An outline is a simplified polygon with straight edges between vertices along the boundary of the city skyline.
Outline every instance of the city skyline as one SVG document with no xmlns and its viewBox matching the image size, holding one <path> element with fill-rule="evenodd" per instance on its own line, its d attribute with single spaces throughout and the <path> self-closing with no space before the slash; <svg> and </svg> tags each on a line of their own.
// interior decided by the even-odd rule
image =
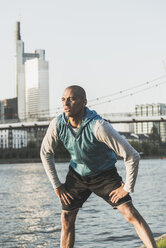
<svg viewBox="0 0 166 248">
<path fill-rule="evenodd" d="M 23 38 L 26 42 L 26 51 L 34 50 L 34 48 L 43 47 L 47 52 L 47 59 L 50 64 L 50 110 L 54 109 L 60 106 L 61 95 L 65 87 L 71 84 L 78 84 L 85 88 L 89 100 L 134 87 L 139 84 L 152 80 L 165 74 L 165 63 L 166 53 L 165 49 L 166 37 L 164 29 L 166 19 L 164 11 L 166 4 L 164 1 L 134 1 L 128 0 L 124 2 L 120 1 L 86 1 L 82 2 L 74 1 L 63 1 L 59 2 L 50 0 L 46 3 L 42 3 L 38 1 L 22 1 L 16 0 L 14 3 L 7 1 L 2 4 L 1 14 L 3 29 L 0 64 L 2 72 L 0 77 L 1 83 L 1 88 L 0 99 L 11 98 L 16 96 L 14 81 L 14 29 L 15 21 L 21 19 L 22 31 Z M 166 84 L 163 84 L 138 94 L 108 103 L 94 106 L 93 108 L 100 112 L 123 112 L 133 111 L 136 104 L 156 103 L 158 102 L 165 103 L 165 96 Z M 10 2 L 11 9 L 8 8 Z M 17 16 L 21 13 L 21 18 Z M 40 11 L 37 11 L 40 6 Z"/>
</svg>

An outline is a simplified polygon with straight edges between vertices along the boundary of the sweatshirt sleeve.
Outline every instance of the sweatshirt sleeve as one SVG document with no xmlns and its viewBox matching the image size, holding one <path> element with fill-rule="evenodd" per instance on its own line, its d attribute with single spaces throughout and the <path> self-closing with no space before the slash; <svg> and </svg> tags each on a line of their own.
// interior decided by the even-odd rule
<svg viewBox="0 0 166 248">
<path fill-rule="evenodd" d="M 42 142 L 40 153 L 41 158 L 44 168 L 49 179 L 54 189 L 59 187 L 60 185 L 61 187 L 61 183 L 58 177 L 55 166 L 54 157 L 54 151 L 57 145 L 58 141 L 58 137 L 56 123 L 56 119 L 53 119 L 50 124 L 48 128 L 45 136 Z"/>
<path fill-rule="evenodd" d="M 138 170 L 138 166 L 140 158 L 140 157 L 137 151 L 129 144 L 127 140 L 122 137 L 112 126 L 111 124 L 106 121 L 102 119 L 98 121 L 97 121 L 95 125 L 95 130 L 94 128 L 95 135 L 98 141 L 105 143 L 108 147 L 114 151 L 118 156 L 123 157 L 126 168 L 126 178 L 125 183 L 124 190 L 128 192 L 134 192 L 134 186 L 136 181 Z"/>
</svg>

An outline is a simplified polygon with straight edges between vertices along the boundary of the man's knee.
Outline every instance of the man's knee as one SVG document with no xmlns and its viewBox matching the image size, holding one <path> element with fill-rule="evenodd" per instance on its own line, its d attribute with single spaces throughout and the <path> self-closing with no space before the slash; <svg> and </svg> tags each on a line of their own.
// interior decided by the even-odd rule
<svg viewBox="0 0 166 248">
<path fill-rule="evenodd" d="M 73 226 L 75 225 L 76 216 L 78 212 L 78 208 L 77 210 L 69 211 L 62 211 L 61 218 L 61 220 L 63 228 L 69 229 L 74 227 Z"/>
<path fill-rule="evenodd" d="M 135 208 L 132 204 L 133 203 L 128 203 L 130 204 L 123 204 L 119 209 L 124 216 L 124 217 L 129 223 L 134 224 L 134 222 L 138 222 L 141 221 L 141 217 L 137 210 Z"/>
</svg>

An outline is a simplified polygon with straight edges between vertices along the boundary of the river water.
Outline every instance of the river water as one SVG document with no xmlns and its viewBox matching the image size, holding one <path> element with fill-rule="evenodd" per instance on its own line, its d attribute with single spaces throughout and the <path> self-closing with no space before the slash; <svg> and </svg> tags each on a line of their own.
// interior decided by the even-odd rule
<svg viewBox="0 0 166 248">
<path fill-rule="evenodd" d="M 60 221 L 61 206 L 44 171 L 43 166 L 39 163 L 33 164 L 10 164 L 0 165 L 0 247 L 11 248 L 19 247 L 24 248 L 41 248 L 45 247 L 49 248 L 60 247 L 59 239 L 61 226 Z M 131 248 L 138 247 L 142 244 L 131 225 L 126 222 L 121 214 L 117 210 L 113 210 L 108 204 L 98 197 L 92 194 L 79 212 L 76 223 L 76 239 L 75 248 L 127 248 Z M 132 195 L 134 205 L 144 217 L 150 226 L 156 238 L 166 232 L 166 160 L 158 159 L 148 160 L 141 160 L 135 191 Z M 68 163 L 58 163 L 56 166 L 61 180 L 64 181 L 68 167 Z M 125 174 L 125 169 L 123 161 L 117 161 L 117 169 L 124 178 Z"/>
</svg>

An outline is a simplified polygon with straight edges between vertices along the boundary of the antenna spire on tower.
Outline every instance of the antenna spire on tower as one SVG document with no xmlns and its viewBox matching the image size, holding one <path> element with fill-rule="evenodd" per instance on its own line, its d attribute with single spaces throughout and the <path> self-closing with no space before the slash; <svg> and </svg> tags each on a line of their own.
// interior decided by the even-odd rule
<svg viewBox="0 0 166 248">
<path fill-rule="evenodd" d="M 21 40 L 20 27 L 20 22 L 16 22 L 15 35 L 16 40 Z"/>
</svg>

